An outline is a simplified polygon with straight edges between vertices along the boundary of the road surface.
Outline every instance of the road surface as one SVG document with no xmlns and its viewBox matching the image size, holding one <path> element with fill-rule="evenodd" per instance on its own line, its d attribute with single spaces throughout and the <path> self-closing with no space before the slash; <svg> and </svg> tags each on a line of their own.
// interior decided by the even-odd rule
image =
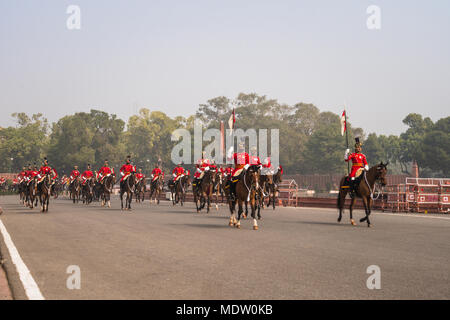
<svg viewBox="0 0 450 320">
<path fill-rule="evenodd" d="M 87 206 L 80 204 L 75 205 L 65 199 L 51 200 L 49 212 L 45 214 L 25 208 L 19 204 L 17 196 L 2 196 L 0 200 L 4 213 L 0 218 L 20 256 L 45 299 L 450 299 L 450 216 L 414 216 L 372 213 L 373 228 L 367 228 L 365 223 L 351 226 L 345 213 L 342 224 L 337 223 L 337 211 L 328 209 L 289 208 L 265 209 L 257 231 L 252 230 L 251 219 L 244 220 L 240 230 L 228 226 L 228 213 L 225 207 L 206 213 L 196 214 L 192 203 L 181 207 L 164 201 L 158 206 L 147 201 L 143 204 L 133 204 L 132 212 L 120 211 L 120 202 L 114 197 L 111 209 L 103 208 L 97 203 Z M 0 247 L 13 296 L 17 299 L 28 299 L 23 285 L 4 240 L 0 236 Z M 368 290 L 367 279 L 372 275 L 367 273 L 367 268 L 373 265 L 380 267 L 380 289 Z M 68 289 L 66 280 L 74 274 L 67 273 L 68 266 L 78 266 L 80 271 L 80 289 Z M 357 222 L 363 216 L 362 211 L 356 211 Z"/>
</svg>

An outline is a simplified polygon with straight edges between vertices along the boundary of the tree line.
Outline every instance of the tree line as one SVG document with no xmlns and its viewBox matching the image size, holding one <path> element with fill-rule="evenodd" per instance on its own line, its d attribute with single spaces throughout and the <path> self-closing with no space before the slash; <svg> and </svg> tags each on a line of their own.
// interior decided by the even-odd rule
<svg viewBox="0 0 450 320">
<path fill-rule="evenodd" d="M 97 170 L 107 158 L 110 164 L 116 168 L 121 165 L 128 154 L 134 159 L 134 163 L 148 173 L 159 161 L 165 170 L 171 170 L 174 165 L 170 158 L 172 149 L 178 142 L 171 139 L 172 131 L 183 128 L 193 132 L 194 119 L 199 119 L 205 128 L 219 128 L 222 120 L 227 125 L 231 112 L 235 108 L 236 128 L 279 129 L 280 145 L 280 162 L 287 174 L 319 174 L 346 173 L 347 166 L 343 159 L 345 140 L 340 131 L 340 115 L 330 112 L 321 112 L 314 104 L 300 103 L 289 105 L 280 103 L 275 99 L 269 99 L 264 95 L 240 93 L 234 100 L 223 96 L 211 99 L 200 105 L 195 115 L 187 117 L 178 116 L 173 118 L 160 111 L 151 111 L 145 108 L 141 109 L 138 114 L 130 117 L 126 122 L 113 114 L 98 110 L 92 110 L 88 113 L 81 112 L 66 116 L 51 124 L 41 113 L 30 115 L 19 113 L 12 114 L 17 125 L 0 129 L 0 172 L 18 172 L 23 166 L 35 163 L 41 165 L 43 157 L 47 157 L 51 165 L 58 169 L 61 174 L 70 172 L 75 164 L 83 170 L 89 162 Z M 431 119 L 413 113 L 406 116 L 402 122 L 408 126 L 407 130 L 398 136 L 394 135 L 386 136 L 373 133 L 366 135 L 362 128 L 355 128 L 347 121 L 350 145 L 352 147 L 355 135 L 361 137 L 364 151 L 371 166 L 381 161 L 390 161 L 394 173 L 408 173 L 412 161 L 416 161 L 424 174 L 449 176 L 450 170 L 450 117 L 443 118 L 434 123 Z"/>
</svg>

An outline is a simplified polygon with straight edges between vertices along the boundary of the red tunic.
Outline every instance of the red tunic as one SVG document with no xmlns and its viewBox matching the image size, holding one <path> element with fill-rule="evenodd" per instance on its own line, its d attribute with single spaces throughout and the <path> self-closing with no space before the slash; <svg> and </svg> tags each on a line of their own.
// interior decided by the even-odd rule
<svg viewBox="0 0 450 320">
<path fill-rule="evenodd" d="M 363 168 L 367 165 L 367 161 L 365 155 L 361 153 L 353 153 L 349 155 L 348 159 L 344 160 L 347 162 L 351 160 L 352 162 L 352 166 L 351 171 L 349 176 L 351 178 L 355 177 L 355 175 L 358 169 Z"/>
<path fill-rule="evenodd" d="M 174 181 L 180 176 L 185 173 L 185 172 L 184 168 L 180 167 L 176 167 L 176 169 L 175 167 L 172 173 L 174 177 Z"/>
<path fill-rule="evenodd" d="M 122 178 L 121 179 L 122 182 L 127 176 L 133 172 L 135 172 L 135 167 L 133 165 L 129 164 L 125 164 L 120 168 L 120 172 L 122 172 L 124 174 Z"/>
<path fill-rule="evenodd" d="M 73 170 L 71 173 L 71 174 L 70 178 L 72 179 L 76 178 L 80 176 L 80 172 L 77 170 Z"/>
<path fill-rule="evenodd" d="M 257 156 L 249 156 L 249 164 L 252 165 L 261 165 L 260 158 Z"/>
<path fill-rule="evenodd" d="M 154 168 L 152 171 L 153 178 L 152 181 L 155 181 L 159 176 L 160 175 L 162 174 L 162 170 L 159 168 Z"/>
</svg>

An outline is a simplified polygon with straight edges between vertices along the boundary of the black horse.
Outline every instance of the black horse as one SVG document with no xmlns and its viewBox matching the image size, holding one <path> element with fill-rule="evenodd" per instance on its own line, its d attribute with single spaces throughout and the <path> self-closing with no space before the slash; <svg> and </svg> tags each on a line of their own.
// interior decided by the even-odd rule
<svg viewBox="0 0 450 320">
<path fill-rule="evenodd" d="M 125 192 L 126 194 L 125 209 L 127 210 L 131 210 L 131 205 L 135 184 L 136 180 L 135 173 L 133 172 L 131 173 L 130 173 L 128 177 L 120 182 L 120 191 L 121 207 L 122 211 L 124 209 L 123 202 L 123 196 Z"/>
<path fill-rule="evenodd" d="M 363 202 L 366 216 L 359 221 L 362 222 L 367 221 L 367 226 L 370 227 L 371 223 L 369 217 L 371 210 L 373 199 L 373 195 L 376 182 L 379 182 L 382 186 L 386 186 L 386 181 L 387 167 L 388 163 L 385 164 L 381 163 L 370 168 L 367 172 L 363 172 L 360 177 L 360 182 L 357 187 L 355 196 L 352 200 L 350 207 L 350 221 L 352 225 L 356 225 L 353 219 L 353 208 L 357 197 L 361 198 Z M 342 214 L 344 207 L 346 196 L 349 190 L 348 176 L 342 178 L 340 182 L 339 193 L 337 201 L 337 206 L 339 209 L 339 213 L 338 222 L 340 222 L 342 218 Z"/>
<path fill-rule="evenodd" d="M 246 202 L 250 204 L 251 208 L 251 216 L 253 219 L 253 229 L 258 230 L 258 226 L 256 218 L 256 213 L 260 219 L 260 214 L 259 197 L 260 191 L 259 178 L 260 174 L 259 167 L 255 165 L 251 165 L 245 170 L 244 168 L 241 174 L 242 176 L 236 183 L 236 199 L 229 197 L 230 216 L 230 220 L 229 225 L 232 226 L 234 225 L 238 228 L 240 228 L 240 222 L 241 216 L 244 211 L 243 207 Z M 234 216 L 235 212 L 235 207 L 237 201 L 239 207 L 238 211 L 238 215 L 237 222 Z"/>
<path fill-rule="evenodd" d="M 37 194 L 39 195 L 39 199 L 41 207 L 41 212 L 48 212 L 49 202 L 50 197 L 51 195 L 52 183 L 50 174 L 46 173 L 44 176 L 37 184 Z"/>
</svg>

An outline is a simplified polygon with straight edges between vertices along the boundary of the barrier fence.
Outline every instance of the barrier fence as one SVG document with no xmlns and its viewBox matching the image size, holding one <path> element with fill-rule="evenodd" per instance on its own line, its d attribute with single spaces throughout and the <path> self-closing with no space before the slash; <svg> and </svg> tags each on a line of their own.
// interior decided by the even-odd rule
<svg viewBox="0 0 450 320">
<path fill-rule="evenodd" d="M 446 178 L 406 178 L 405 183 L 403 184 L 391 185 L 386 186 L 385 191 L 386 197 L 386 202 L 385 209 L 389 209 L 394 212 L 425 212 L 450 213 L 450 179 Z"/>
</svg>

